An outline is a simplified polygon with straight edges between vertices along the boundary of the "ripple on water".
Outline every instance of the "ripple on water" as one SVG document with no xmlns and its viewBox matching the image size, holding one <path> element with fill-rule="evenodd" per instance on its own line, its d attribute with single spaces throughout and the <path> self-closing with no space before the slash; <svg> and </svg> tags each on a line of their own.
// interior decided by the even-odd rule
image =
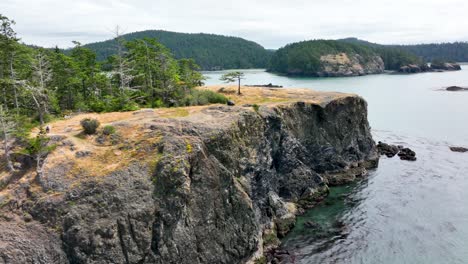
<svg viewBox="0 0 468 264">
<path fill-rule="evenodd" d="M 417 152 L 418 161 L 414 162 L 401 161 L 396 157 L 392 159 L 383 158 L 378 169 L 371 172 L 368 178 L 348 186 L 332 187 L 328 202 L 318 206 L 299 218 L 297 225 L 283 241 L 283 247 L 291 252 L 293 257 L 285 262 L 294 263 L 398 263 L 404 264 L 433 263 L 467 263 L 468 255 L 468 185 L 468 155 L 449 152 L 446 142 L 434 142 L 424 139 L 393 135 L 387 131 L 377 131 L 375 138 L 386 142 L 408 146 Z M 309 220 L 316 221 L 322 228 L 319 232 L 305 229 L 303 223 Z"/>
</svg>

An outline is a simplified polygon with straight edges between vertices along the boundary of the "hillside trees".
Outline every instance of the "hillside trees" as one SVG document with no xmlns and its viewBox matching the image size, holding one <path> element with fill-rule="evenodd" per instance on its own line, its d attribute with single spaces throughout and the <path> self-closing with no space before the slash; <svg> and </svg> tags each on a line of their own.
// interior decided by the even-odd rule
<svg viewBox="0 0 468 264">
<path fill-rule="evenodd" d="M 4 109 L 2 105 L 0 105 L 0 137 L 3 141 L 4 155 L 6 160 L 7 168 L 10 171 L 14 171 L 14 167 L 10 157 L 11 156 L 10 137 L 14 129 L 15 124 L 10 119 L 10 117 Z"/>
<path fill-rule="evenodd" d="M 38 50 L 32 63 L 32 74 L 30 80 L 23 82 L 24 86 L 30 95 L 33 100 L 35 106 L 39 117 L 40 126 L 42 127 L 45 122 L 45 116 L 48 112 L 50 101 L 49 95 L 53 92 L 48 86 L 50 82 L 52 76 L 52 72 L 50 68 L 50 63 L 48 58 L 44 51 Z"/>
<path fill-rule="evenodd" d="M 147 31 L 137 32 L 121 35 L 121 39 L 128 41 L 147 38 L 155 39 L 169 49 L 176 59 L 192 58 L 204 70 L 228 69 L 265 68 L 268 64 L 272 52 L 267 50 L 257 43 L 236 37 L 231 37 L 209 34 L 194 34 L 180 33 L 157 30 L 149 30 Z M 117 54 L 117 50 L 113 47 L 116 45 L 117 39 L 113 39 L 107 41 L 89 44 L 84 46 L 96 52 L 98 61 L 103 61 L 112 56 Z"/>
<path fill-rule="evenodd" d="M 117 30 L 115 54 L 106 65 L 108 70 L 104 72 L 102 63 L 97 61 L 95 53 L 78 42 L 74 42 L 75 46 L 67 56 L 57 47 L 53 49 L 46 49 L 28 46 L 20 43 L 12 27 L 15 22 L 0 14 L 0 138 L 5 155 L 1 155 L 8 170 L 14 170 L 10 157 L 11 151 L 23 148 L 36 160 L 38 181 L 41 181 L 42 167 L 51 148 L 48 135 L 44 127 L 50 119 L 68 115 L 73 112 L 92 111 L 98 112 L 135 110 L 141 107 L 165 107 L 214 103 L 227 101 L 224 96 L 208 91 L 200 92 L 193 88 L 201 84 L 203 77 L 194 61 L 187 59 L 176 60 L 168 49 L 154 39 L 148 39 L 125 41 Z M 35 126 L 39 126 L 39 132 L 35 138 L 30 138 L 30 131 Z"/>
<path fill-rule="evenodd" d="M 15 47 L 18 40 L 14 31 L 12 27 L 15 23 L 15 22 L 0 14 L 0 81 L 3 107 L 7 110 L 9 107 L 9 102 L 10 94 L 11 90 L 15 88 L 14 83 L 15 76 L 15 72 L 13 67 L 15 56 Z"/>
</svg>

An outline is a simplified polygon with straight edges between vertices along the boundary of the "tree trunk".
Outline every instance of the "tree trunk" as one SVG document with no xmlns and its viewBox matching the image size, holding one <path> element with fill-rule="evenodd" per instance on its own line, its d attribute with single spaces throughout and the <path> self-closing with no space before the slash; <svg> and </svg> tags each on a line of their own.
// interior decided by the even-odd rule
<svg viewBox="0 0 468 264">
<path fill-rule="evenodd" d="M 6 85 L 3 85 L 3 101 L 4 107 L 7 111 L 8 110 L 7 95 Z"/>
<path fill-rule="evenodd" d="M 151 91 L 151 105 L 153 109 L 155 106 L 155 92 L 153 86 L 151 70 L 150 65 L 150 61 L 148 45 L 145 40 L 146 53 L 147 65 L 147 73 L 148 71 L 147 82 L 149 91 Z"/>
<path fill-rule="evenodd" d="M 238 78 L 238 95 L 241 95 L 241 80 L 242 79 Z"/>
<path fill-rule="evenodd" d="M 10 158 L 10 150 L 8 142 L 9 140 L 6 121 L 5 121 L 3 116 L 0 116 L 0 121 L 2 130 L 4 137 L 4 148 L 5 158 L 7 162 L 7 167 L 9 171 L 14 171 L 14 167 L 12 162 Z"/>
<path fill-rule="evenodd" d="M 38 112 L 39 112 L 40 126 L 42 128 L 44 124 L 44 112 L 41 106 L 41 105 L 34 94 L 34 92 L 32 92 L 32 97 L 36 105 Z"/>
<path fill-rule="evenodd" d="M 10 69 L 10 77 L 12 81 L 13 90 L 14 94 L 14 101 L 16 114 L 19 115 L 19 108 L 18 97 L 17 92 L 16 85 L 14 82 L 16 78 L 13 66 L 14 55 L 12 54 L 11 54 L 9 63 Z"/>
<path fill-rule="evenodd" d="M 7 162 L 7 169 L 11 172 L 13 172 L 15 170 L 12 162 L 10 157 L 11 155 L 9 146 L 8 142 L 9 138 L 7 136 L 6 131 L 4 131 L 4 140 L 5 158 Z"/>
</svg>

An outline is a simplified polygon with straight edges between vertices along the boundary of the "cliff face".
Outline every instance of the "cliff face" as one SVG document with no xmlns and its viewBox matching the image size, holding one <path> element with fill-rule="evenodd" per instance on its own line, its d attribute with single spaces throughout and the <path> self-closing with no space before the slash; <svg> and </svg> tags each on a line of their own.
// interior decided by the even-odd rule
<svg viewBox="0 0 468 264">
<path fill-rule="evenodd" d="M 0 219 L 0 263 L 191 263 L 243 263 L 254 259 L 294 225 L 295 215 L 313 204 L 327 192 L 327 185 L 349 181 L 365 173 L 365 169 L 377 165 L 378 157 L 367 120 L 366 101 L 354 95 L 303 92 L 299 94 L 303 102 L 270 103 L 259 108 L 216 106 L 201 108 L 189 116 L 169 119 L 157 117 L 153 112 L 136 112 L 131 120 L 114 122 L 120 130 L 129 129 L 138 140 L 134 141 L 125 140 L 117 147 L 108 146 L 112 160 L 125 160 L 128 150 L 133 154 L 124 165 L 112 169 L 99 165 L 100 169 L 88 170 L 82 166 L 86 159 L 66 159 L 70 146 L 68 139 L 61 137 L 57 139 L 59 147 L 49 159 L 41 186 L 23 183 L 10 188 L 9 198 L 2 210 L 4 217 Z M 91 161 L 103 158 L 98 148 L 88 157 Z"/>
<path fill-rule="evenodd" d="M 322 70 L 316 74 L 321 77 L 336 77 L 359 76 L 363 75 L 383 73 L 385 69 L 384 63 L 381 57 L 376 55 L 365 58 L 358 54 L 354 54 L 341 53 L 337 54 L 332 54 L 321 56 L 320 60 L 322 65 Z"/>
</svg>

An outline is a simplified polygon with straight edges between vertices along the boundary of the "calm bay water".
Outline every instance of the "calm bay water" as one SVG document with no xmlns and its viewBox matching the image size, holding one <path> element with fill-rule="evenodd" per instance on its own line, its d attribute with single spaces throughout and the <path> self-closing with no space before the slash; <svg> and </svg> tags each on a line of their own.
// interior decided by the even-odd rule
<svg viewBox="0 0 468 264">
<path fill-rule="evenodd" d="M 365 98 L 369 105 L 369 118 L 375 140 L 408 146 L 417 152 L 418 162 L 407 162 L 396 159 L 382 158 L 379 168 L 371 172 L 369 177 L 352 185 L 332 188 L 330 197 L 321 205 L 309 211 L 298 219 L 297 227 L 283 240 L 283 247 L 291 252 L 291 257 L 285 262 L 294 263 L 395 263 L 401 264 L 438 263 L 468 263 L 468 154 L 454 153 L 447 148 L 452 145 L 468 147 L 468 92 L 448 92 L 439 90 L 450 85 L 468 86 L 468 65 L 462 65 L 463 71 L 454 72 L 399 75 L 386 74 L 346 78 L 293 78 L 275 75 L 261 70 L 247 70 L 244 84 L 274 84 L 286 87 L 309 88 L 317 90 L 356 93 Z M 205 73 L 208 78 L 207 84 L 220 84 L 219 78 L 224 72 Z M 307 229 L 303 223 L 312 220 L 321 226 L 316 229 Z"/>
</svg>

